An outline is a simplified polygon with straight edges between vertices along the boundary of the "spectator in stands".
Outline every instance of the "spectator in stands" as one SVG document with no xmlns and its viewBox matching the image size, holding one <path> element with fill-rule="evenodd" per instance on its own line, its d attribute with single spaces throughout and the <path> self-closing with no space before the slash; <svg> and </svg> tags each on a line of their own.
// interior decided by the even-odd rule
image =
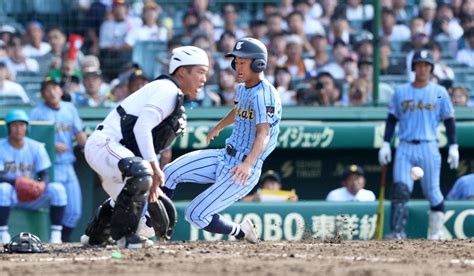
<svg viewBox="0 0 474 276">
<path fill-rule="evenodd" d="M 111 88 L 110 95 L 105 105 L 111 108 L 112 109 L 116 108 L 124 99 L 130 95 L 128 87 L 128 82 L 126 81 L 121 81 L 118 79 L 114 79 L 111 83 Z"/>
<path fill-rule="evenodd" d="M 425 32 L 428 36 L 432 34 L 432 28 L 433 22 L 436 16 L 436 11 L 437 5 L 436 0 L 421 0 L 420 3 L 420 7 L 421 11 L 420 13 L 421 17 L 425 20 Z"/>
<path fill-rule="evenodd" d="M 101 72 L 99 71 L 93 71 L 89 72 L 84 72 L 83 80 L 83 84 L 85 89 L 85 93 L 75 93 L 73 96 L 73 101 L 76 106 L 83 107 L 94 107 L 103 106 L 106 101 L 106 97 L 100 93 L 100 88 L 103 82 Z"/>
<path fill-rule="evenodd" d="M 262 20 L 255 19 L 250 22 L 250 37 L 252 37 L 264 43 L 265 45 L 269 43 L 269 39 L 267 35 L 268 33 L 266 22 Z"/>
<path fill-rule="evenodd" d="M 463 34 L 463 30 L 456 18 L 454 18 L 453 11 L 449 3 L 442 2 L 438 7 L 436 14 L 434 22 L 433 20 L 431 37 L 435 40 L 439 41 L 446 40 L 458 40 Z"/>
<path fill-rule="evenodd" d="M 474 200 L 474 173 L 470 173 L 472 174 L 465 175 L 457 179 L 457 180 L 452 188 L 448 194 L 447 197 L 448 200 Z"/>
<path fill-rule="evenodd" d="M 217 28 L 215 31 L 215 36 L 213 41 L 218 41 L 223 33 L 223 32 L 227 31 L 233 33 L 237 39 L 239 39 L 245 36 L 246 32 L 237 26 L 237 20 L 239 16 L 236 5 L 232 3 L 225 3 L 222 7 L 222 8 L 221 12 L 224 20 L 224 27 L 222 28 Z"/>
<path fill-rule="evenodd" d="M 249 202 L 272 201 L 298 201 L 298 197 L 294 191 L 282 191 L 282 187 L 281 178 L 279 174 L 272 170 L 269 170 L 262 175 L 260 180 L 259 187 L 255 193 L 242 198 L 242 202 Z"/>
<path fill-rule="evenodd" d="M 70 97 L 69 96 L 73 93 L 79 92 L 80 90 L 81 71 L 77 60 L 73 60 L 68 57 L 68 52 L 66 48 L 62 51 L 60 67 L 58 68 L 52 68 L 47 72 L 47 76 L 51 78 L 55 81 L 59 83 L 64 92 L 64 96 L 63 100 L 70 101 Z"/>
<path fill-rule="evenodd" d="M 400 75 L 406 73 L 406 65 L 398 59 L 391 59 L 392 52 L 391 43 L 386 39 L 381 39 L 379 44 L 380 54 L 380 75 Z M 403 57 L 403 61 L 405 60 Z"/>
<path fill-rule="evenodd" d="M 313 17 L 312 14 L 311 5 L 308 0 L 295 0 L 294 3 L 295 10 L 301 13 L 304 17 L 304 31 L 306 35 L 311 35 L 316 32 L 324 30 L 324 28 L 320 21 Z"/>
<path fill-rule="evenodd" d="M 322 71 L 330 72 L 332 76 L 336 79 L 344 79 L 344 62 L 345 58 L 349 55 L 350 52 L 348 47 L 344 41 L 340 40 L 339 40 L 334 43 L 332 50 L 332 56 L 334 61 L 324 66 L 319 70 Z"/>
<path fill-rule="evenodd" d="M 126 47 L 125 40 L 127 33 L 135 31 L 137 23 L 127 15 L 128 9 L 127 5 L 124 0 L 113 0 L 112 9 L 112 18 L 107 20 L 102 23 L 100 30 L 99 42 L 101 63 L 104 71 L 104 75 L 106 79 L 112 79 L 116 77 L 121 66 L 130 60 L 131 54 L 129 48 Z"/>
<path fill-rule="evenodd" d="M 283 64 L 287 59 L 286 53 L 287 43 L 287 39 L 285 34 L 283 33 L 277 33 L 279 34 L 274 34 L 271 38 L 270 43 L 268 48 L 270 57 L 274 57 L 277 64 Z"/>
<path fill-rule="evenodd" d="M 390 9 L 384 8 L 382 10 L 382 35 L 387 38 L 390 42 L 397 41 L 404 41 L 410 39 L 410 29 L 405 25 L 401 24 L 397 24 L 396 15 L 394 11 Z"/>
<path fill-rule="evenodd" d="M 97 56 L 91 55 L 87 55 L 86 57 L 85 55 L 81 62 L 81 72 L 93 71 L 97 71 L 100 70 L 100 62 Z"/>
<path fill-rule="evenodd" d="M 348 105 L 351 106 L 364 106 L 368 104 L 369 93 L 370 93 L 369 89 L 369 85 L 366 80 L 362 79 L 358 79 L 351 83 L 349 91 L 349 96 L 348 94 L 349 101 Z"/>
<path fill-rule="evenodd" d="M 128 88 L 129 94 L 132 94 L 144 86 L 149 82 L 148 78 L 146 77 L 141 69 L 136 69 L 130 76 L 128 82 Z"/>
<path fill-rule="evenodd" d="M 264 3 L 263 4 L 263 9 L 261 10 L 257 10 L 256 13 L 255 18 L 257 19 L 264 20 L 268 20 L 272 14 L 276 13 L 280 14 L 278 7 L 277 7 L 276 3 L 272 2 L 266 2 Z"/>
<path fill-rule="evenodd" d="M 464 34 L 467 34 L 468 30 L 472 28 L 474 28 L 474 15 L 463 15 L 460 20 L 460 24 L 464 31 Z M 465 40 L 465 35 L 458 40 L 458 50 L 466 47 L 467 43 Z M 474 4 L 474 1 L 470 1 L 473 2 Z"/>
<path fill-rule="evenodd" d="M 374 99 L 373 98 L 373 62 L 370 58 L 365 60 L 359 60 L 358 65 L 359 78 L 365 80 L 368 86 L 368 97 L 367 99 L 368 103 L 373 103 Z M 389 85 L 383 82 L 379 81 L 378 87 L 379 93 L 377 103 L 382 104 L 388 104 L 391 99 L 394 93 L 394 88 Z"/>
<path fill-rule="evenodd" d="M 287 44 L 286 53 L 287 59 L 283 65 L 288 68 L 291 75 L 294 79 L 303 79 L 308 78 L 310 75 L 309 69 L 313 68 L 312 60 L 305 60 L 303 57 L 303 47 L 304 41 L 297 35 L 291 35 L 287 37 Z"/>
<path fill-rule="evenodd" d="M 22 102 L 23 104 L 27 104 L 31 101 L 28 96 L 23 87 L 19 84 L 8 79 L 10 74 L 4 62 L 0 62 L 0 102 L 8 97 L 8 98 L 13 97 L 17 98 L 18 102 Z"/>
<path fill-rule="evenodd" d="M 392 0 L 392 8 L 396 16 L 397 22 L 407 22 L 411 16 L 407 13 L 406 0 Z"/>
<path fill-rule="evenodd" d="M 312 76 L 316 76 L 318 69 L 323 67 L 329 63 L 330 59 L 330 58 L 327 51 L 326 50 L 328 46 L 328 40 L 326 36 L 326 34 L 323 30 L 323 32 L 315 32 L 311 39 L 311 44 L 314 50 L 314 55 L 313 59 L 315 63 L 314 67 L 311 73 Z"/>
<path fill-rule="evenodd" d="M 356 52 L 360 60 L 361 59 L 368 59 L 373 57 L 373 34 L 370 32 L 366 31 L 362 31 L 361 33 L 354 38 L 354 41 L 353 48 Z"/>
<path fill-rule="evenodd" d="M 458 51 L 456 55 L 456 60 L 469 66 L 474 69 L 474 27 L 471 27 L 465 34 L 464 38 L 466 42 L 466 46 L 465 48 Z"/>
<path fill-rule="evenodd" d="M 283 27 L 283 21 L 284 23 L 282 16 L 278 13 L 271 13 L 266 20 L 267 27 L 268 33 L 268 37 L 269 35 L 270 39 L 275 35 L 277 35 L 284 32 Z"/>
<path fill-rule="evenodd" d="M 181 39 L 181 42 L 186 42 L 190 41 L 193 34 L 193 33 L 197 27 L 199 20 L 199 18 L 196 12 L 192 9 L 188 9 L 184 15 L 183 14 L 182 23 L 183 31 Z"/>
<path fill-rule="evenodd" d="M 16 73 L 23 72 L 28 72 L 39 73 L 39 66 L 38 62 L 34 59 L 27 57 L 23 51 L 24 47 L 21 37 L 16 35 L 11 38 L 10 42 L 7 46 L 7 52 L 9 57 L 9 61 L 8 61 L 10 65 Z"/>
<path fill-rule="evenodd" d="M 214 27 L 210 19 L 209 19 L 205 17 L 199 20 L 197 27 L 198 28 L 194 31 L 192 39 L 195 37 L 193 36 L 201 35 L 205 35 L 210 45 L 209 44 L 208 48 L 210 47 L 214 50 L 215 47 L 214 42 L 215 32 Z"/>
<path fill-rule="evenodd" d="M 467 1 L 459 0 L 451 0 L 451 6 L 453 11 L 454 17 L 459 18 L 463 15 L 463 12 L 462 7 L 463 3 L 471 1 L 472 2 L 471 0 Z"/>
<path fill-rule="evenodd" d="M 26 57 L 35 57 L 42 56 L 46 54 L 51 51 L 51 46 L 47 43 L 43 41 L 44 33 L 43 25 L 38 21 L 34 20 L 29 22 L 27 26 L 27 39 L 29 42 L 24 48 L 23 50 Z"/>
<path fill-rule="evenodd" d="M 474 2 L 471 0 L 465 0 L 462 2 L 461 9 L 461 14 L 458 14 L 460 17 L 465 15 L 470 16 L 474 16 Z"/>
<path fill-rule="evenodd" d="M 220 105 L 225 106 L 230 106 L 234 105 L 235 93 L 235 88 L 237 84 L 236 81 L 236 77 L 233 70 L 229 68 L 228 68 L 221 70 L 219 74 L 219 87 Z"/>
<path fill-rule="evenodd" d="M 274 77 L 274 86 L 279 93 L 282 105 L 297 105 L 296 96 L 296 92 L 292 86 L 292 77 L 287 67 L 279 66 L 275 68 Z"/>
<path fill-rule="evenodd" d="M 8 79 L 10 80 L 14 80 L 15 78 L 16 72 L 14 68 L 13 67 L 12 61 L 10 60 L 7 49 L 7 44 L 0 40 L 0 62 L 3 62 L 6 66 L 9 71 L 9 74 Z"/>
<path fill-rule="evenodd" d="M 329 41 L 334 43 L 337 41 L 342 41 L 347 45 L 349 45 L 350 41 L 350 35 L 351 31 L 352 31 L 349 23 L 347 19 L 343 17 L 336 17 L 331 23 L 330 30 L 331 28 L 331 32 L 328 37 Z"/>
<path fill-rule="evenodd" d="M 439 43 L 435 41 L 433 41 L 427 45 L 427 49 L 431 50 L 433 57 L 434 63 L 435 63 L 433 71 L 433 74 L 439 79 L 439 83 L 447 88 L 449 88 L 454 80 L 454 73 L 453 69 L 448 66 L 447 64 L 443 63 L 441 59 L 442 57 L 442 51 L 441 47 Z"/>
<path fill-rule="evenodd" d="M 100 1 L 93 1 L 90 6 L 88 10 L 84 13 L 83 19 L 81 23 L 82 27 L 84 28 L 86 33 L 85 36 L 85 45 L 88 49 L 90 54 L 99 55 L 99 36 L 100 28 L 105 18 L 106 12 L 106 6 Z"/>
<path fill-rule="evenodd" d="M 343 64 L 344 74 L 344 80 L 346 84 L 350 86 L 358 77 L 358 58 L 357 54 L 353 53 L 350 53 L 344 60 Z"/>
<path fill-rule="evenodd" d="M 0 26 L 0 40 L 4 42 L 6 46 L 10 41 L 11 37 L 16 33 L 16 29 L 12 26 L 8 25 L 5 24 L 5 25 Z"/>
<path fill-rule="evenodd" d="M 198 47 L 204 50 L 207 50 L 214 51 L 214 42 L 210 40 L 209 39 L 205 32 L 197 32 L 193 38 L 192 37 L 191 45 L 194 46 Z"/>
<path fill-rule="evenodd" d="M 355 21 L 370 20 L 373 18 L 374 12 L 373 5 L 365 5 L 361 3 L 363 1 L 359 0 L 349 0 L 347 1 L 346 12 L 346 18 L 350 21 Z"/>
<path fill-rule="evenodd" d="M 299 105 L 329 106 L 341 106 L 341 94 L 340 90 L 336 86 L 335 80 L 331 74 L 327 72 L 320 72 L 314 79 L 309 82 L 310 87 L 299 89 L 297 92 L 297 100 Z"/>
<path fill-rule="evenodd" d="M 304 16 L 301 12 L 297 11 L 294 11 L 289 14 L 287 18 L 286 17 L 288 27 L 288 31 L 290 34 L 294 34 L 300 36 L 304 43 L 303 42 L 304 47 L 304 51 L 309 52 L 313 52 L 313 50 L 308 40 L 307 39 L 307 34 L 305 31 L 304 24 Z"/>
<path fill-rule="evenodd" d="M 191 7 L 192 10 L 197 14 L 198 18 L 208 18 L 211 22 L 213 26 L 217 27 L 221 27 L 224 25 L 222 20 L 221 15 L 215 14 L 208 10 L 209 6 L 209 0 L 192 0 Z"/>
<path fill-rule="evenodd" d="M 281 14 L 283 18 L 286 18 L 294 11 L 293 0 L 281 0 L 279 5 L 278 8 L 279 13 Z"/>
<path fill-rule="evenodd" d="M 225 54 L 231 52 L 234 46 L 237 41 L 236 37 L 233 33 L 228 31 L 224 31 L 221 36 L 218 42 L 217 43 L 217 51 L 222 54 Z M 216 61 L 216 62 L 221 70 L 222 69 L 229 68 L 231 63 L 232 58 L 230 57 L 220 56 Z"/>
<path fill-rule="evenodd" d="M 461 86 L 455 86 L 457 87 L 453 87 L 448 90 L 450 95 L 451 100 L 454 106 L 468 106 L 469 104 L 469 96 L 467 91 L 465 87 Z"/>
<path fill-rule="evenodd" d="M 337 1 L 329 0 L 321 0 L 320 2 L 322 7 L 323 13 L 321 17 L 319 19 L 323 26 L 328 30 L 331 23 L 331 20 L 335 14 L 335 12 L 337 5 Z"/>
<path fill-rule="evenodd" d="M 362 167 L 355 165 L 351 165 L 344 169 L 342 176 L 342 182 L 341 180 L 342 187 L 334 190 L 329 193 L 326 199 L 328 201 L 375 201 L 376 199 L 375 195 L 372 191 L 364 189 L 366 181 Z"/>
<path fill-rule="evenodd" d="M 158 25 L 158 21 L 159 15 L 161 11 L 161 7 L 153 0 L 147 0 L 144 4 L 142 14 L 143 25 L 142 25 L 127 33 L 125 39 L 125 47 L 132 48 L 137 41 L 158 41 L 165 42 L 168 38 L 168 30 L 164 27 Z"/>
<path fill-rule="evenodd" d="M 61 29 L 57 27 L 52 27 L 54 28 L 50 29 L 47 35 L 49 45 L 51 46 L 51 50 L 43 56 L 36 58 L 40 66 L 40 75 L 46 75 L 50 69 L 59 69 L 62 67 L 63 57 L 63 52 L 65 49 L 66 41 L 66 37 L 64 33 Z"/>
</svg>

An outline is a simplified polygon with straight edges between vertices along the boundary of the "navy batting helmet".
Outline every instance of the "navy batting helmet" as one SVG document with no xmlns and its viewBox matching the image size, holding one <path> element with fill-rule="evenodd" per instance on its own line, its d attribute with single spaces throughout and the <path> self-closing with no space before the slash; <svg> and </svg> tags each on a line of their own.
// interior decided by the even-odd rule
<svg viewBox="0 0 474 276">
<path fill-rule="evenodd" d="M 433 73 L 434 66 L 434 62 L 432 54 L 429 50 L 418 50 L 420 51 L 416 51 L 413 56 L 411 66 L 411 70 L 414 71 L 414 65 L 419 62 L 425 62 L 431 64 L 432 68 L 431 70 Z"/>
<path fill-rule="evenodd" d="M 234 59 L 231 64 L 231 66 L 235 71 L 235 57 L 247 58 L 251 58 L 255 60 L 251 63 L 251 68 L 253 71 L 258 73 L 263 71 L 266 69 L 267 63 L 268 54 L 266 46 L 258 40 L 253 38 L 243 38 L 238 40 L 235 45 L 231 53 L 226 54 L 226 57 L 234 57 Z"/>
</svg>

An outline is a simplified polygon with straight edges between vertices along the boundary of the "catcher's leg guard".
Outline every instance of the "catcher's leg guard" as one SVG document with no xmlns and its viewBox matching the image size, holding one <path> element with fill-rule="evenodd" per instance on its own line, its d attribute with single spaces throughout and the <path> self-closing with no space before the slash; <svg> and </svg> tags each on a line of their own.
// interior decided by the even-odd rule
<svg viewBox="0 0 474 276">
<path fill-rule="evenodd" d="M 394 183 L 392 192 L 391 211 L 391 228 L 392 234 L 396 235 L 401 238 L 406 238 L 405 229 L 408 218 L 408 208 L 406 205 L 410 197 L 410 193 L 409 189 L 407 185 L 403 183 Z"/>
<path fill-rule="evenodd" d="M 109 239 L 110 235 L 110 225 L 113 209 L 110 203 L 110 197 L 100 206 L 98 208 L 94 217 L 92 218 L 87 227 L 85 233 L 88 237 L 88 245 L 100 245 L 104 243 Z"/>
<path fill-rule="evenodd" d="M 149 194 L 149 189 L 152 183 L 152 178 L 153 172 L 149 163 L 138 157 L 130 157 L 120 160 L 118 165 L 123 175 L 124 179 L 127 179 L 124 187 L 118 196 L 115 205 L 114 211 L 111 220 L 111 236 L 114 240 L 118 240 L 124 236 L 136 232 L 145 204 Z"/>
</svg>

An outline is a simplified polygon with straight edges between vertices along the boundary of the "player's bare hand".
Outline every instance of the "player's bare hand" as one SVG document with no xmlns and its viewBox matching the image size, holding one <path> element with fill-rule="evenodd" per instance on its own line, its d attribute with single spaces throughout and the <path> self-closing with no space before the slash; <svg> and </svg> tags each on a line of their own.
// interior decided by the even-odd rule
<svg viewBox="0 0 474 276">
<path fill-rule="evenodd" d="M 247 163 L 248 162 L 244 162 L 240 164 L 231 169 L 230 172 L 234 174 L 233 179 L 233 180 L 241 185 L 245 185 L 251 173 L 251 164 Z"/>
<path fill-rule="evenodd" d="M 150 202 L 155 202 L 158 197 L 162 194 L 160 187 L 162 187 L 164 183 L 164 173 L 160 170 L 155 170 L 152 179 L 152 185 L 150 189 Z"/>
<path fill-rule="evenodd" d="M 56 143 L 55 145 L 55 149 L 57 153 L 63 153 L 67 151 L 68 149 L 67 145 L 62 143 Z"/>
<path fill-rule="evenodd" d="M 219 134 L 221 130 L 222 129 L 218 129 L 214 127 L 214 128 L 210 130 L 207 136 L 206 142 L 208 143 L 206 144 L 209 144 L 211 140 L 212 140 L 219 135 Z"/>
<path fill-rule="evenodd" d="M 160 187 L 155 187 L 153 184 L 152 187 L 150 189 L 149 202 L 152 203 L 157 201 L 159 197 L 163 194 L 163 192 Z"/>
</svg>

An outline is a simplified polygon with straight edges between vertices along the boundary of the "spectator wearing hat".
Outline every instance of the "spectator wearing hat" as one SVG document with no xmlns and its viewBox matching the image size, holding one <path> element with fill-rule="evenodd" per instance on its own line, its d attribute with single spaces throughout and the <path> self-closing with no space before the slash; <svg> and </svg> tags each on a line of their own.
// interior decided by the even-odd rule
<svg viewBox="0 0 474 276">
<path fill-rule="evenodd" d="M 161 7 L 153 0 L 149 0 L 144 3 L 143 8 L 142 15 L 143 25 L 136 27 L 131 33 L 130 31 L 126 34 L 125 41 L 125 48 L 132 48 L 137 41 L 160 41 L 165 42 L 168 38 L 168 30 L 164 27 L 158 25 L 158 21 L 159 15 L 161 11 Z"/>
<path fill-rule="evenodd" d="M 16 33 L 16 29 L 12 26 L 8 25 L 5 24 L 5 25 L 0 26 L 0 40 L 4 42 L 6 44 L 8 44 L 12 36 Z"/>
<path fill-rule="evenodd" d="M 366 31 L 362 31 L 360 34 L 355 37 L 354 42 L 354 48 L 360 60 L 361 59 L 368 59 L 373 57 L 373 34 L 370 32 Z"/>
<path fill-rule="evenodd" d="M 43 42 L 44 34 L 44 29 L 42 24 L 38 21 L 35 20 L 28 23 L 27 28 L 27 38 L 29 42 L 24 48 L 23 50 L 26 57 L 35 57 L 42 56 L 46 54 L 51 51 L 51 47 L 47 42 Z"/>
<path fill-rule="evenodd" d="M 7 63 L 12 70 L 12 73 L 27 72 L 39 73 L 39 66 L 38 62 L 34 59 L 30 58 L 26 56 L 23 50 L 24 48 L 24 44 L 20 36 L 14 35 L 7 46 L 7 51 L 9 58 Z"/>
<path fill-rule="evenodd" d="M 390 42 L 397 41 L 405 41 L 410 39 L 410 29 L 406 25 L 402 24 L 397 24 L 396 14 L 392 9 L 382 8 L 382 26 L 381 35 L 387 38 Z"/>
<path fill-rule="evenodd" d="M 76 106 L 81 107 L 94 107 L 105 106 L 106 100 L 106 96 L 102 95 L 100 89 L 103 82 L 102 78 L 101 71 L 91 71 L 89 72 L 84 72 L 83 78 L 83 82 L 85 93 L 74 93 L 73 97 L 73 101 Z"/>
<path fill-rule="evenodd" d="M 376 199 L 375 195 L 372 191 L 364 189 L 366 181 L 362 167 L 355 165 L 351 165 L 344 169 L 342 176 L 342 182 L 341 180 L 342 187 L 334 190 L 330 192 L 327 196 L 326 200 L 329 201 L 339 202 L 344 201 L 375 201 Z"/>
<path fill-rule="evenodd" d="M 349 0 L 347 1 L 346 12 L 346 18 L 350 21 L 354 21 L 371 20 L 373 17 L 374 13 L 373 6 L 371 5 L 363 5 L 361 0 Z"/>
<path fill-rule="evenodd" d="M 28 96 L 23 87 L 19 84 L 15 82 L 8 79 L 10 73 L 4 62 L 0 62 L 0 101 L 5 100 L 11 97 L 16 98 L 24 104 L 29 104 L 30 100 Z"/>
<path fill-rule="evenodd" d="M 281 179 L 280 175 L 276 172 L 272 170 L 269 170 L 261 176 L 258 190 L 253 194 L 242 198 L 242 201 L 247 202 L 272 201 L 298 201 L 298 197 L 294 191 L 289 192 L 287 191 L 282 191 L 282 186 Z"/>
<path fill-rule="evenodd" d="M 147 77 L 146 77 L 141 69 L 136 69 L 130 76 L 128 82 L 128 87 L 129 95 L 134 93 L 141 88 L 146 85 L 149 81 Z"/>
<path fill-rule="evenodd" d="M 466 47 L 458 51 L 456 55 L 456 60 L 469 66 L 474 69 L 474 27 L 471 27 L 465 34 L 464 38 L 466 45 Z"/>
<path fill-rule="evenodd" d="M 436 11 L 437 5 L 436 0 L 421 0 L 420 3 L 420 15 L 425 21 L 425 32 L 427 35 L 431 35 L 433 22 L 436 16 Z"/>
</svg>

